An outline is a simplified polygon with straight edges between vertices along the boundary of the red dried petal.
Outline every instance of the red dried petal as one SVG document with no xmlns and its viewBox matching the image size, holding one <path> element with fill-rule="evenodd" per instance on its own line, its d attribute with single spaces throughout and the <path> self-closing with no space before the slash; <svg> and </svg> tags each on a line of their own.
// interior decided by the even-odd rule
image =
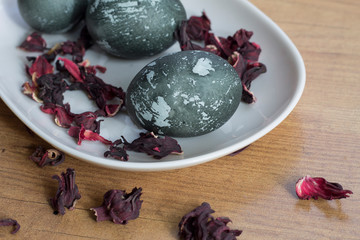
<svg viewBox="0 0 360 240">
<path fill-rule="evenodd" d="M 62 172 L 61 177 L 55 175 L 51 178 L 58 180 L 59 185 L 58 188 L 57 192 L 54 198 L 50 199 L 50 202 L 55 212 L 53 213 L 57 214 L 59 213 L 63 215 L 65 214 L 65 207 L 69 209 L 69 210 L 73 210 L 75 207 L 76 201 L 80 199 L 81 197 L 77 186 L 75 183 L 75 173 L 74 169 L 68 168 L 66 172 L 67 173 Z"/>
<path fill-rule="evenodd" d="M 123 142 L 122 141 L 121 139 L 114 141 L 113 143 L 110 147 L 109 150 L 104 153 L 104 157 L 109 157 L 122 161 L 128 161 L 129 157 L 129 156 L 124 148 L 124 146 L 121 146 Z"/>
<path fill-rule="evenodd" d="M 38 32 L 34 32 L 28 36 L 27 37 L 21 44 L 19 47 L 21 49 L 25 51 L 34 52 L 43 52 L 46 48 L 46 41 L 42 38 L 41 34 L 37 33 Z"/>
<path fill-rule="evenodd" d="M 23 87 L 23 94 L 24 94 L 30 97 L 35 101 L 39 103 L 40 103 L 44 102 L 38 97 L 38 90 L 37 86 L 32 83 L 28 82 L 25 82 L 22 87 Z"/>
<path fill-rule="evenodd" d="M 211 24 L 210 20 L 207 16 L 205 12 L 202 12 L 202 16 L 199 17 L 195 16 L 190 17 L 188 21 L 187 22 L 188 26 L 186 30 L 187 33 L 190 39 L 193 40 L 201 41 L 205 39 L 205 35 L 211 30 Z"/>
<path fill-rule="evenodd" d="M 127 224 L 129 220 L 136 219 L 139 215 L 141 206 L 143 201 L 139 199 L 142 194 L 142 188 L 134 188 L 131 193 L 127 194 L 125 191 L 119 190 L 110 190 L 104 194 L 104 200 L 102 206 L 95 208 L 91 208 L 95 213 L 97 222 L 98 221 L 110 220 L 117 224 Z"/>
<path fill-rule="evenodd" d="M 295 187 L 297 196 L 301 199 L 305 199 L 307 200 L 311 198 L 317 199 L 320 197 L 327 200 L 338 199 L 349 197 L 348 194 L 352 194 L 353 192 L 349 190 L 344 190 L 340 184 L 336 183 L 332 183 L 325 180 L 324 178 L 318 177 L 313 178 L 309 176 L 302 177 L 297 182 Z"/>
<path fill-rule="evenodd" d="M 31 160 L 38 164 L 38 166 L 43 167 L 47 165 L 55 166 L 61 164 L 65 159 L 65 154 L 62 152 L 55 149 L 50 149 L 46 150 L 42 147 L 41 146 L 37 147 L 35 151 L 30 157 Z"/>
<path fill-rule="evenodd" d="M 64 64 L 64 66 L 70 74 L 74 78 L 76 82 L 84 82 L 83 78 L 82 78 L 80 70 L 77 64 L 70 60 L 65 58 L 58 58 L 58 60 L 62 61 Z"/>
<path fill-rule="evenodd" d="M 20 227 L 19 223 L 16 220 L 8 218 L 9 219 L 0 219 L 0 226 L 13 226 L 14 228 L 12 232 L 11 230 L 11 234 L 14 234 L 19 231 Z"/>
<path fill-rule="evenodd" d="M 180 239 L 190 240 L 188 239 L 196 239 L 217 240 L 221 239 L 232 240 L 236 240 L 236 236 L 238 236 L 243 232 L 240 230 L 231 230 L 227 225 L 231 220 L 225 217 L 219 217 L 215 219 L 211 214 L 215 212 L 208 203 L 204 202 L 201 206 L 199 206 L 184 216 L 182 218 L 179 224 L 179 233 Z"/>
<path fill-rule="evenodd" d="M 123 105 L 122 103 L 120 104 L 109 104 L 105 105 L 105 110 L 108 117 L 112 117 L 116 115 L 119 111 Z"/>
<path fill-rule="evenodd" d="M 86 112 L 79 114 L 75 114 L 73 121 L 76 125 L 81 127 L 81 125 L 83 125 L 85 129 L 90 130 L 96 133 L 100 134 L 100 122 L 102 121 L 97 121 L 97 119 L 99 116 L 99 114 L 98 113 L 90 112 Z"/>
<path fill-rule="evenodd" d="M 29 75 L 32 76 L 36 73 L 35 78 L 37 79 L 42 76 L 46 74 L 49 74 L 54 72 L 54 68 L 47 60 L 44 56 L 40 55 L 41 56 L 36 57 L 35 61 L 33 62 L 31 66 L 28 70 Z"/>
<path fill-rule="evenodd" d="M 158 137 L 154 133 L 150 132 L 148 133 L 140 133 L 140 137 L 136 139 L 131 143 L 127 142 L 123 136 L 124 145 L 124 149 L 126 150 L 146 153 L 152 156 L 157 159 L 160 159 L 171 154 L 183 154 L 180 146 L 176 140 L 170 137 L 166 136 L 163 138 Z"/>
<path fill-rule="evenodd" d="M 73 126 L 69 128 L 68 134 L 73 137 L 78 139 L 77 145 L 78 144 L 80 146 L 83 140 L 94 141 L 99 141 L 107 145 L 111 145 L 112 143 L 112 142 L 99 135 L 100 134 L 94 132 L 90 130 L 85 129 L 83 125 L 80 126 L 82 127 Z"/>
<path fill-rule="evenodd" d="M 65 106 L 61 106 L 51 103 L 46 103 L 39 108 L 44 112 L 48 114 L 54 115 L 54 119 L 56 124 L 61 127 L 67 128 L 71 127 L 74 117 L 74 114 L 70 112 L 70 105 L 68 104 L 63 105 Z"/>
</svg>

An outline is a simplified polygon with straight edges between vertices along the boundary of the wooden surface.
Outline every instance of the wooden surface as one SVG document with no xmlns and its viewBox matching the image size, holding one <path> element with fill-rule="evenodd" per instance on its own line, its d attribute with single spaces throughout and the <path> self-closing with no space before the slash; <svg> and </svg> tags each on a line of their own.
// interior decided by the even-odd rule
<svg viewBox="0 0 360 240">
<path fill-rule="evenodd" d="M 178 224 L 182 216 L 206 200 L 215 211 L 215 216 L 226 216 L 233 220 L 231 227 L 243 230 L 240 239 L 360 239 L 360 123 L 360 26 L 360 2 L 356 0 L 253 0 L 251 1 L 277 23 L 291 38 L 303 56 L 307 71 L 307 84 L 301 100 L 289 117 L 272 131 L 236 156 L 228 156 L 194 167 L 163 172 L 126 172 L 101 168 L 70 157 L 60 166 L 39 168 L 28 157 L 38 145 L 51 147 L 36 135 L 31 134 L 1 100 L 0 104 L 0 218 L 15 218 L 21 225 L 20 231 L 14 235 L 10 234 L 11 227 L 0 227 L 0 239 L 177 239 Z M 105 191 L 109 189 L 125 189 L 129 191 L 135 186 L 143 188 L 143 205 L 139 218 L 124 226 L 114 224 L 110 221 L 97 223 L 89 208 L 100 205 Z M 330 201 L 320 200 L 298 200 L 295 194 L 294 185 L 297 179 L 305 175 L 319 176 L 341 184 L 355 193 L 350 198 Z M 55 216 L 47 200 L 56 193 L 57 182 L 50 177 L 62 173 L 69 166 L 77 171 L 76 181 L 82 196 L 73 211 L 67 211 L 64 216 Z"/>
</svg>

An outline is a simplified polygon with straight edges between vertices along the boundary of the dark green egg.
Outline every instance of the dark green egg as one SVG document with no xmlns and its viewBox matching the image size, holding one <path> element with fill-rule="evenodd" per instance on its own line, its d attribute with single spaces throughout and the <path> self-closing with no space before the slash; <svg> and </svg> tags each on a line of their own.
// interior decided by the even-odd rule
<svg viewBox="0 0 360 240">
<path fill-rule="evenodd" d="M 182 20 L 186 20 L 186 13 L 183 6 L 179 0 L 94 0 L 89 6 L 86 13 L 86 23 L 90 34 L 97 44 L 106 52 L 122 58 L 140 58 L 155 55 L 169 48 L 175 41 L 173 34 L 176 29 Z"/>
<path fill-rule="evenodd" d="M 62 33 L 68 31 L 84 17 L 85 11 L 89 0 L 18 0 L 18 5 L 21 15 L 25 21 L 33 28 L 38 31 L 45 33 Z"/>
<path fill-rule="evenodd" d="M 225 60 L 214 54 L 202 51 L 183 51 L 159 58 L 145 66 L 134 78 L 127 89 L 126 105 L 128 113 L 132 120 L 141 127 L 159 134 L 177 137 L 188 137 L 202 135 L 213 131 L 217 129 L 227 122 L 237 109 L 241 99 L 242 93 L 242 86 L 240 78 L 232 66 Z"/>
</svg>

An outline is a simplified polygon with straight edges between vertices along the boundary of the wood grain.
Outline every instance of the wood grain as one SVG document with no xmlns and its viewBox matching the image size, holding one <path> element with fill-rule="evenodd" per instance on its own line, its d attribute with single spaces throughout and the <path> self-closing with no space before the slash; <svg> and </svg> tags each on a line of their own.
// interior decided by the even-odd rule
<svg viewBox="0 0 360 240">
<path fill-rule="evenodd" d="M 236 156 L 228 156 L 197 166 L 184 169 L 161 172 L 129 172 L 100 168 L 68 156 L 63 164 L 55 167 L 38 168 L 28 157 L 39 145 L 50 147 L 47 143 L 27 130 L 20 120 L 0 100 L 0 210 L 0 218 L 14 218 L 22 225 L 18 234 L 10 235 L 11 227 L 0 227 L 0 239 L 120 239 L 177 239 L 177 226 L 182 216 L 205 201 L 210 203 L 215 212 L 214 216 L 227 216 L 234 221 L 230 227 L 244 230 L 239 239 L 360 239 L 360 181 L 360 123 L 360 67 L 360 2 L 356 0 L 271 0 L 253 0 L 251 1 L 277 23 L 291 38 L 303 56 L 307 71 L 307 84 L 301 100 L 289 117 L 276 128 Z M 101 205 L 103 194 L 110 189 L 125 189 L 129 191 L 135 186 L 143 188 L 143 205 L 139 218 L 124 226 L 106 222 L 97 222 L 89 208 Z M 295 194 L 294 185 L 297 179 L 307 174 L 324 177 L 330 181 L 339 182 L 347 189 L 351 189 L 354 193 L 350 198 L 330 201 L 320 200 L 299 201 Z M 61 216 L 53 215 L 48 199 L 56 193 L 57 182 L 50 177 L 64 172 L 67 167 L 76 168 L 76 180 L 82 196 L 73 211 Z"/>
</svg>

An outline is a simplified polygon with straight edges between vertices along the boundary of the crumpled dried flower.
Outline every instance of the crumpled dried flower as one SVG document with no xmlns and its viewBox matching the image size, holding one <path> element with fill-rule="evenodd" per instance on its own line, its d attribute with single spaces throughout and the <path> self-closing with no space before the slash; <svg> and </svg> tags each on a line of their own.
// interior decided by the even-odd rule
<svg viewBox="0 0 360 240">
<path fill-rule="evenodd" d="M 62 215 L 66 214 L 65 213 L 65 207 L 69 209 L 69 210 L 73 210 L 75 207 L 76 201 L 80 199 L 81 197 L 77 186 L 75 183 L 75 170 L 70 168 L 68 168 L 65 173 L 63 172 L 60 177 L 57 175 L 55 175 L 51 178 L 58 180 L 59 185 L 58 188 L 57 192 L 54 198 L 50 199 L 51 206 L 52 206 L 54 210 L 54 214 L 58 214 L 59 213 Z"/>
<path fill-rule="evenodd" d="M 65 154 L 62 152 L 58 150 L 54 149 L 49 149 L 45 150 L 42 146 L 38 146 L 35 151 L 30 157 L 30 159 L 36 163 L 41 167 L 43 167 L 47 165 L 55 166 L 61 164 L 65 159 Z"/>
<path fill-rule="evenodd" d="M 128 161 L 129 157 L 129 156 L 124 148 L 124 146 L 121 146 L 123 142 L 122 141 L 121 139 L 114 141 L 112 145 L 110 146 L 109 150 L 104 153 L 104 157 L 109 157 L 122 161 Z"/>
<path fill-rule="evenodd" d="M 309 176 L 302 177 L 297 182 L 295 187 L 297 196 L 301 199 L 309 200 L 311 198 L 315 199 L 322 198 L 327 200 L 338 199 L 349 197 L 348 194 L 352 194 L 353 192 L 349 190 L 344 190 L 340 184 L 326 181 L 324 178 L 318 177 L 313 178 Z"/>
<path fill-rule="evenodd" d="M 102 206 L 94 208 L 90 208 L 95 212 L 97 222 L 98 221 L 110 220 L 117 224 L 127 224 L 129 220 L 136 219 L 139 215 L 141 206 L 143 201 L 139 199 L 142 194 L 142 188 L 138 188 L 134 187 L 132 192 L 128 194 L 124 191 L 120 190 L 110 190 L 104 194 L 104 200 Z"/>
<path fill-rule="evenodd" d="M 160 159 L 171 154 L 182 154 L 182 150 L 180 146 L 176 140 L 170 137 L 166 136 L 163 138 L 159 137 L 152 132 L 146 133 L 140 133 L 140 137 L 136 139 L 130 143 L 123 137 L 124 147 L 125 150 L 140 152 L 146 153 L 152 156 L 157 159 Z"/>
<path fill-rule="evenodd" d="M 75 115 L 70 112 L 70 105 L 68 104 L 63 105 L 65 106 L 61 106 L 51 103 L 46 103 L 41 106 L 40 107 L 41 111 L 42 111 L 48 114 L 54 115 L 54 120 L 57 125 L 61 127 L 68 128 L 70 128 L 72 123 L 75 116 Z"/>
<path fill-rule="evenodd" d="M 209 203 L 205 202 L 200 206 L 199 206 L 184 216 L 181 220 L 179 224 L 179 233 L 180 239 L 189 240 L 236 240 L 236 236 L 238 236 L 243 232 L 240 230 L 232 230 L 226 225 L 231 221 L 229 218 L 223 217 L 214 218 L 211 214 L 215 212 L 215 211 L 211 209 Z"/>
<path fill-rule="evenodd" d="M 28 73 L 31 77 L 32 76 L 35 74 L 35 78 L 38 78 L 46 74 L 49 74 L 54 72 L 54 66 L 53 66 L 48 62 L 46 58 L 41 55 L 37 57 L 36 56 L 35 60 L 28 69 Z"/>
<path fill-rule="evenodd" d="M 78 139 L 77 145 L 81 145 L 82 141 L 84 140 L 95 141 L 99 141 L 107 145 L 111 145 L 112 143 L 112 141 L 108 140 L 101 136 L 97 133 L 87 129 L 85 129 L 84 125 L 81 125 L 81 127 L 75 126 L 70 127 L 68 134 L 73 137 Z"/>
<path fill-rule="evenodd" d="M 43 52 L 46 48 L 46 41 L 42 38 L 41 34 L 37 32 L 34 32 L 29 35 L 26 38 L 21 44 L 19 47 L 21 49 L 25 51 L 34 52 Z"/>
<path fill-rule="evenodd" d="M 205 35 L 211 30 L 211 24 L 210 20 L 207 16 L 205 12 L 202 12 L 202 16 L 198 17 L 199 16 L 193 16 L 189 18 L 188 23 L 188 28 L 186 29 L 187 35 L 188 33 L 189 38 L 197 41 L 201 41 L 205 39 Z"/>
<path fill-rule="evenodd" d="M 13 226 L 14 228 L 12 232 L 11 230 L 11 234 L 14 234 L 19 231 L 20 227 L 19 223 L 16 220 L 8 218 L 9 219 L 0 219 L 0 226 Z"/>
</svg>

